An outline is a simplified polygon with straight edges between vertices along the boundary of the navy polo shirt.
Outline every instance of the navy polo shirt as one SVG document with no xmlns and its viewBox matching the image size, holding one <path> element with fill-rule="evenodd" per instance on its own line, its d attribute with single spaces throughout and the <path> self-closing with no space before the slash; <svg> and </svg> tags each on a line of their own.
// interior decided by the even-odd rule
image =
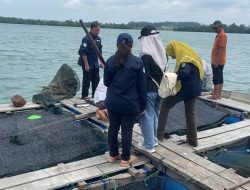
<svg viewBox="0 0 250 190">
<path fill-rule="evenodd" d="M 82 65 L 83 61 L 82 59 L 82 55 L 86 55 L 87 57 L 90 68 L 91 69 L 99 69 L 98 56 L 95 51 L 94 48 L 91 43 L 88 37 L 86 36 L 82 39 L 82 43 L 81 45 L 78 53 L 80 56 L 79 61 L 81 61 L 80 65 Z M 93 38 L 100 52 L 102 53 L 102 48 L 101 39 L 98 35 L 97 37 Z"/>
</svg>

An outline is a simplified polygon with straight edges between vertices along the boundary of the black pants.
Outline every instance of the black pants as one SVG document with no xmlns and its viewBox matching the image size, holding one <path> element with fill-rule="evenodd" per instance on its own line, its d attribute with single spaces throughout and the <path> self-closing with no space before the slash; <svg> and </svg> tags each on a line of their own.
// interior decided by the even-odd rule
<svg viewBox="0 0 250 190">
<path fill-rule="evenodd" d="M 126 161 L 130 159 L 131 150 L 132 136 L 133 128 L 136 118 L 137 114 L 121 114 L 113 112 L 109 110 L 108 110 L 110 126 L 109 127 L 108 136 L 108 140 L 110 151 L 110 156 L 114 157 L 118 156 L 119 152 L 118 148 L 118 133 L 120 129 L 120 125 L 121 126 L 122 146 L 122 154 L 121 156 L 122 160 L 126 160 Z"/>
<path fill-rule="evenodd" d="M 100 80 L 99 71 L 99 69 L 90 69 L 87 73 L 84 69 L 83 71 L 83 75 L 82 88 L 82 97 L 84 97 L 88 96 L 89 93 L 88 93 L 90 85 L 90 81 L 92 84 L 92 97 L 94 97 L 94 93 L 97 87 Z"/>
<path fill-rule="evenodd" d="M 170 109 L 174 107 L 178 102 L 183 101 L 184 101 L 185 107 L 185 112 L 187 131 L 187 139 L 189 144 L 193 146 L 197 146 L 198 145 L 197 138 L 197 131 L 196 120 L 194 111 L 196 98 L 186 99 L 185 100 L 181 97 L 176 95 L 174 96 L 170 96 L 164 99 L 163 99 L 162 103 L 159 117 L 157 134 L 158 140 L 163 140 L 165 131 L 165 127 L 167 123 L 167 120 Z"/>
<path fill-rule="evenodd" d="M 223 82 L 223 71 L 224 65 L 218 65 L 218 67 L 214 68 L 212 66 L 213 78 L 213 83 L 214 85 L 223 84 L 224 80 Z"/>
</svg>

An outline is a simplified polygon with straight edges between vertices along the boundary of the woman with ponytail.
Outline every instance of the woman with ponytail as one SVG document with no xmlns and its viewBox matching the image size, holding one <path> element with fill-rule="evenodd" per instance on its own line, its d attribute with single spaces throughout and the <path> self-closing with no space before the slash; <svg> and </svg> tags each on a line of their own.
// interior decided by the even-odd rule
<svg viewBox="0 0 250 190">
<path fill-rule="evenodd" d="M 116 53 L 107 60 L 106 65 L 104 71 L 104 84 L 108 87 L 107 92 L 106 101 L 106 105 L 108 112 L 110 124 L 109 129 L 108 136 L 108 140 L 110 151 L 110 155 L 108 159 L 109 163 L 114 163 L 116 160 L 121 158 L 120 166 L 126 167 L 138 161 L 135 156 L 131 156 L 131 148 L 133 127 L 138 114 L 143 114 L 144 110 L 145 110 L 147 97 L 146 90 L 146 81 L 145 74 L 143 70 L 143 64 L 140 58 L 137 57 L 132 54 L 133 39 L 131 35 L 127 33 L 121 33 L 117 39 L 117 49 Z M 118 150 L 118 133 L 121 126 L 122 146 L 122 151 L 121 156 Z"/>
</svg>

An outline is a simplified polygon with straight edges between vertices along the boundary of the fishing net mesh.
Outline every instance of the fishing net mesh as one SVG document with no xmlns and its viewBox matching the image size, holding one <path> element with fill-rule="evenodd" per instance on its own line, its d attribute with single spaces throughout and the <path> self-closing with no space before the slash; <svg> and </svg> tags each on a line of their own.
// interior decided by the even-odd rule
<svg viewBox="0 0 250 190">
<path fill-rule="evenodd" d="M 195 109 L 195 113 L 198 131 L 207 128 L 205 129 L 213 127 L 222 123 L 227 116 L 232 114 L 231 111 L 219 106 L 213 106 L 212 104 L 199 99 L 196 100 Z M 185 134 L 186 127 L 185 108 L 184 102 L 182 101 L 177 104 L 170 110 L 169 115 L 166 126 L 166 131 L 164 131 L 168 134 L 176 133 L 180 135 L 181 135 Z"/>
<path fill-rule="evenodd" d="M 245 177 L 250 177 L 250 138 L 245 138 L 247 139 L 242 140 L 231 145 L 226 147 L 222 147 L 215 149 L 216 150 L 201 153 L 200 155 L 207 158 L 211 161 L 226 168 L 231 168 L 235 169 L 237 173 Z"/>
<path fill-rule="evenodd" d="M 9 176 L 29 172 L 56 165 L 59 163 L 66 163 L 105 153 L 107 150 L 107 137 L 86 121 L 75 121 L 72 114 L 65 111 L 61 114 L 54 114 L 47 110 L 30 110 L 28 111 L 16 112 L 9 114 L 6 113 L 0 114 L 0 176 Z"/>
<path fill-rule="evenodd" d="M 70 67 L 66 64 L 63 64 L 53 79 L 48 86 L 44 86 L 39 94 L 34 95 L 32 101 L 35 103 L 42 104 L 46 106 L 48 106 L 57 102 L 64 99 L 73 98 L 76 94 L 76 93 L 80 88 L 80 84 L 79 79 L 75 71 Z"/>
</svg>

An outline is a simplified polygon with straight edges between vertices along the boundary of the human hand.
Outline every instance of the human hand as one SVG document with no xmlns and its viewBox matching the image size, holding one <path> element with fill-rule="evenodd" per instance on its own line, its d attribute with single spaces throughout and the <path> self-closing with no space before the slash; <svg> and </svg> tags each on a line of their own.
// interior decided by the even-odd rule
<svg viewBox="0 0 250 190">
<path fill-rule="evenodd" d="M 100 65 L 100 68 L 104 69 L 104 64 L 102 62 Z"/>
<path fill-rule="evenodd" d="M 89 69 L 89 64 L 85 64 L 84 67 L 86 68 L 84 68 L 86 72 L 88 72 L 90 68 Z"/>
<path fill-rule="evenodd" d="M 212 64 L 212 68 L 217 68 L 218 66 L 218 64 Z"/>
<path fill-rule="evenodd" d="M 141 112 L 140 115 L 144 115 L 145 114 L 145 110 Z"/>
</svg>

